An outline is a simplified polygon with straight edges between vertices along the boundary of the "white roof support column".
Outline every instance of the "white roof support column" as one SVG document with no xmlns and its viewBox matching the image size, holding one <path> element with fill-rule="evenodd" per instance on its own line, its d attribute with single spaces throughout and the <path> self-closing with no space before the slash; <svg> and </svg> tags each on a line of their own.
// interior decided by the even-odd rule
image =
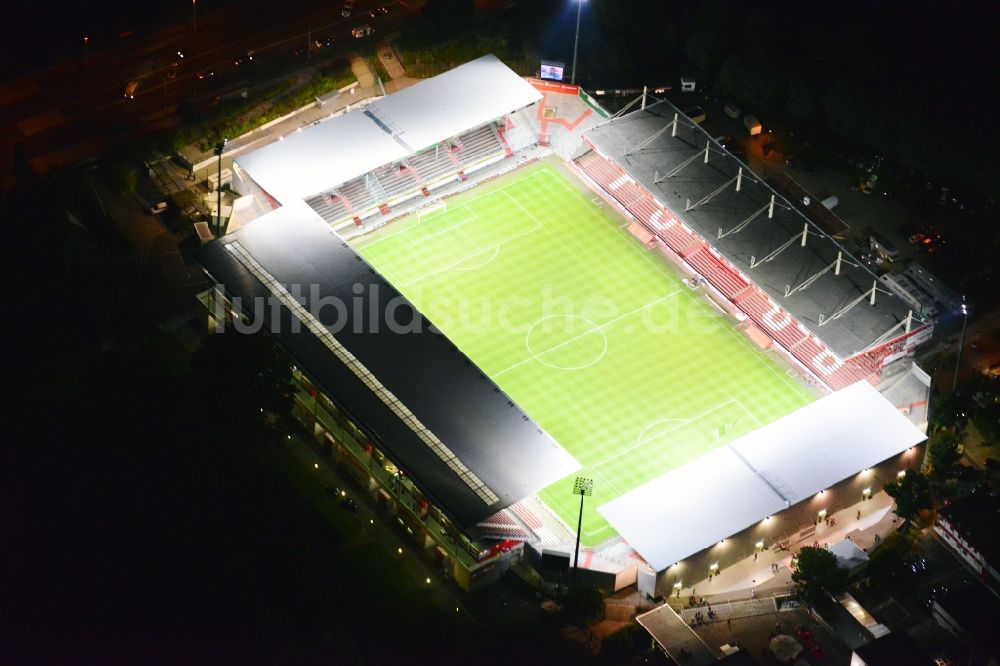
<svg viewBox="0 0 1000 666">
<path fill-rule="evenodd" d="M 690 157 L 673 169 L 667 172 L 654 182 L 659 183 L 666 179 L 674 176 L 700 157 L 702 153 L 700 151 Z"/>
<path fill-rule="evenodd" d="M 829 322 L 839 318 L 863 301 L 867 299 L 870 305 L 875 305 L 876 295 L 879 292 L 892 296 L 892 292 L 881 290 L 878 287 L 878 281 L 875 280 L 871 288 L 859 296 L 844 307 L 827 317 L 821 314 L 819 317 L 819 325 L 822 326 Z M 902 325 L 902 322 L 895 327 L 897 328 Z"/>
<path fill-rule="evenodd" d="M 913 313 L 910 309 L 905 319 L 895 325 L 870 344 L 864 351 L 868 351 L 880 345 L 884 342 L 892 337 L 899 329 L 903 328 L 905 333 L 910 333 L 912 326 L 912 317 Z"/>
<path fill-rule="evenodd" d="M 754 268 L 759 264 L 768 262 L 772 260 L 797 240 L 799 236 L 796 235 L 768 254 L 762 259 L 758 260 L 753 255 L 751 258 L 750 269 Z"/>
<path fill-rule="evenodd" d="M 662 128 L 658 130 L 631 149 L 625 151 L 624 155 L 628 156 L 643 149 L 658 138 L 668 130 L 671 126 L 669 123 Z"/>
<path fill-rule="evenodd" d="M 810 276 L 793 288 L 786 285 L 784 296 L 788 297 L 796 292 L 807 288 L 818 279 L 833 269 L 835 275 L 840 275 L 841 267 L 843 262 L 842 257 L 842 253 L 838 252 L 837 258 L 827 266 Z M 848 262 L 848 264 L 856 266 L 858 265 Z"/>
<path fill-rule="evenodd" d="M 765 204 L 738 224 L 731 229 L 725 232 L 724 233 L 720 227 L 718 234 L 718 239 L 722 239 L 726 237 L 740 232 L 755 219 L 770 207 L 766 204 Z"/>
<path fill-rule="evenodd" d="M 697 202 L 686 208 L 687 211 L 691 210 L 709 201 L 723 191 L 737 179 L 737 177 L 733 177 Z"/>
</svg>

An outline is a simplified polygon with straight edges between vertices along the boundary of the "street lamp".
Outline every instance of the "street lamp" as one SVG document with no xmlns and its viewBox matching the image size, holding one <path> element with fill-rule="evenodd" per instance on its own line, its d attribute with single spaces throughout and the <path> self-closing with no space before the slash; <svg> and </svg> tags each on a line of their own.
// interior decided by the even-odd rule
<svg viewBox="0 0 1000 666">
<path fill-rule="evenodd" d="M 959 371 L 963 348 L 964 348 L 968 314 L 968 307 L 964 296 L 962 296 L 961 312 L 963 316 L 963 323 L 953 380 L 952 393 L 956 390 L 959 375 Z"/>
<path fill-rule="evenodd" d="M 579 36 L 580 24 L 582 5 L 586 0 L 576 0 L 578 9 L 577 14 L 575 39 L 574 42 L 574 49 L 571 76 L 571 84 L 575 84 L 576 76 L 576 68 Z"/>
<path fill-rule="evenodd" d="M 576 477 L 574 482 L 573 493 L 580 496 L 580 505 L 578 521 L 578 526 L 576 540 L 573 579 L 576 583 L 577 576 L 580 544 L 580 536 L 582 529 L 582 519 L 584 496 L 591 496 L 593 491 L 593 480 L 588 478 L 580 477 Z"/>
<path fill-rule="evenodd" d="M 217 163 L 218 167 L 217 174 L 218 174 L 217 189 L 217 237 L 221 237 L 222 233 L 222 214 L 221 207 L 222 185 L 221 173 L 222 157 L 226 146 L 228 142 L 228 138 L 223 138 L 221 142 L 216 147 L 214 152 L 218 159 Z"/>
<path fill-rule="evenodd" d="M 197 0 L 192 0 L 193 23 L 193 29 L 196 33 L 197 29 L 197 23 L 196 6 Z"/>
</svg>

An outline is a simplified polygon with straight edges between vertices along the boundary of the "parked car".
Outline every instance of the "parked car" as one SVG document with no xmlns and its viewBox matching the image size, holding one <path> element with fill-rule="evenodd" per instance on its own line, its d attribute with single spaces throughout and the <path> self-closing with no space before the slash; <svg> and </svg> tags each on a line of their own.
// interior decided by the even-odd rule
<svg viewBox="0 0 1000 666">
<path fill-rule="evenodd" d="M 354 499 L 348 497 L 342 502 L 342 506 L 355 513 L 360 512 L 360 507 Z"/>
<path fill-rule="evenodd" d="M 141 82 L 134 80 L 128 83 L 125 88 L 124 95 L 125 99 L 134 99 L 137 90 Z"/>
<path fill-rule="evenodd" d="M 239 55 L 234 57 L 233 61 L 234 65 L 239 66 L 246 64 L 253 61 L 253 56 L 252 52 L 248 51 L 245 55 Z"/>
<path fill-rule="evenodd" d="M 346 18 L 346 17 L 350 17 L 353 10 L 355 4 L 355 0 L 345 0 L 341 11 L 341 15 Z"/>
<path fill-rule="evenodd" d="M 368 24 L 363 24 L 363 25 L 356 27 L 352 30 L 352 35 L 356 38 L 362 38 L 370 35 L 374 33 L 374 29 Z"/>
<path fill-rule="evenodd" d="M 177 72 L 179 67 L 179 63 L 175 62 L 167 69 L 166 77 L 168 80 L 172 80 L 176 78 Z"/>
</svg>

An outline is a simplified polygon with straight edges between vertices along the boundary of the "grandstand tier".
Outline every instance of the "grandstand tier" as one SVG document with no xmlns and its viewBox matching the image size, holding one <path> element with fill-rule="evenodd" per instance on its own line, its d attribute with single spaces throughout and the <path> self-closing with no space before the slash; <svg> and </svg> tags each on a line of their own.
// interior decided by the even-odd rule
<svg viewBox="0 0 1000 666">
<path fill-rule="evenodd" d="M 323 193 L 331 193 L 343 184 L 384 167 L 395 164 L 449 139 L 466 133 L 471 147 L 466 156 L 458 158 L 465 166 L 480 159 L 477 151 L 503 147 L 499 138 L 477 130 L 541 99 L 541 94 L 492 55 L 487 55 L 443 73 L 366 104 L 361 113 L 349 111 L 237 158 L 236 162 L 253 177 L 257 184 L 282 204 L 298 201 Z"/>
<path fill-rule="evenodd" d="M 665 206 L 627 171 L 594 149 L 575 161 L 582 173 L 663 243 L 689 269 L 702 277 L 740 311 L 776 341 L 786 354 L 823 385 L 836 391 L 860 380 L 877 381 L 879 367 L 878 354 L 872 354 L 870 348 L 846 361 L 822 342 L 818 336 L 800 323 L 787 307 L 783 307 L 732 264 L 704 238 L 679 219 L 677 214 Z M 875 347 L 888 355 L 890 346 Z M 899 304 L 889 303 L 899 312 Z M 864 310 L 855 315 L 865 317 Z M 888 300 L 892 295 L 882 295 Z M 900 331 L 901 336 L 910 331 Z"/>
</svg>

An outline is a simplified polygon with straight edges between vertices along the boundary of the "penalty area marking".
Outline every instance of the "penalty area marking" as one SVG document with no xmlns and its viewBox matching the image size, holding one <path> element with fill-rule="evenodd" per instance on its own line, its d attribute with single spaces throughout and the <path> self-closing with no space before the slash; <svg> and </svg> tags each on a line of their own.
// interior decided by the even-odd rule
<svg viewBox="0 0 1000 666">
<path fill-rule="evenodd" d="M 486 260 L 468 266 L 456 265 L 452 266 L 452 270 L 463 271 L 471 271 L 480 269 L 490 264 L 498 256 L 500 249 L 500 245 L 495 245 L 493 248 L 493 252 Z M 484 249 L 481 254 L 488 252 L 488 247 L 485 251 Z M 474 259 L 477 255 L 468 258 L 469 260 Z"/>
<path fill-rule="evenodd" d="M 688 419 L 662 419 L 651 422 L 641 430 L 634 445 L 592 465 L 593 468 L 598 468 L 617 459 L 618 458 L 644 446 L 684 426 L 698 421 L 732 403 L 737 402 L 734 398 L 730 398 L 698 415 Z M 680 422 L 675 425 L 655 434 L 647 439 L 643 440 L 642 438 L 649 428 L 659 423 L 668 420 L 675 420 Z"/>
<path fill-rule="evenodd" d="M 525 337 L 526 348 L 533 359 L 544 366 L 559 370 L 579 370 L 591 367 L 603 359 L 607 352 L 608 346 L 607 336 L 599 326 L 589 319 L 576 315 L 565 314 L 567 315 L 551 315 L 540 318 L 529 327 Z M 530 338 L 532 333 L 538 325 L 545 321 L 558 318 L 577 319 L 592 327 L 591 329 L 540 352 L 534 351 L 531 347 Z M 575 365 L 560 365 L 543 360 L 541 356 L 567 345 L 595 332 L 601 335 L 603 345 L 599 354 L 588 363 Z"/>
</svg>

